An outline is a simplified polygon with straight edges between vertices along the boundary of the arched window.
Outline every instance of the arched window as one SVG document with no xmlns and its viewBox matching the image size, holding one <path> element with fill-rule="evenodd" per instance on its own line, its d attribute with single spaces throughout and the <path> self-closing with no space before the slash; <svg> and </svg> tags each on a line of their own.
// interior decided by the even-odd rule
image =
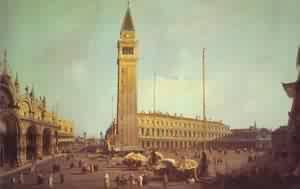
<svg viewBox="0 0 300 189">
<path fill-rule="evenodd" d="M 155 130 L 156 129 L 152 128 L 152 136 L 156 135 L 155 134 Z"/>
</svg>

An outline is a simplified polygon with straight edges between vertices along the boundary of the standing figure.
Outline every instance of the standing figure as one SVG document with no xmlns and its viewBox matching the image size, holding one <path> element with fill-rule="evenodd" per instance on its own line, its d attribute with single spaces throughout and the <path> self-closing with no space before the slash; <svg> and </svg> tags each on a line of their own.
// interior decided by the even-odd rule
<svg viewBox="0 0 300 189">
<path fill-rule="evenodd" d="M 132 188 L 134 184 L 134 178 L 133 174 L 130 174 L 129 179 L 129 188 Z"/>
<path fill-rule="evenodd" d="M 49 188 L 53 188 L 53 175 L 51 172 L 48 178 L 48 184 Z"/>
<path fill-rule="evenodd" d="M 163 177 L 163 185 L 164 189 L 167 189 L 168 183 L 168 175 L 165 173 Z"/>
<path fill-rule="evenodd" d="M 78 165 L 79 168 L 83 167 L 82 166 L 82 160 L 79 160 Z"/>
<path fill-rule="evenodd" d="M 19 176 L 19 184 L 24 184 L 24 174 L 21 172 Z"/>
<path fill-rule="evenodd" d="M 63 184 L 64 182 L 64 175 L 61 171 L 60 173 L 60 183 Z"/>
<path fill-rule="evenodd" d="M 138 178 L 138 184 L 141 189 L 143 186 L 143 176 L 141 174 Z"/>
<path fill-rule="evenodd" d="M 16 180 L 15 177 L 12 177 L 11 180 L 11 184 L 14 184 L 12 185 L 16 184 Z"/>
<path fill-rule="evenodd" d="M 120 189 L 120 184 L 121 180 L 119 175 L 117 175 L 115 179 L 116 184 L 117 188 L 118 189 Z"/>
<path fill-rule="evenodd" d="M 110 187 L 110 181 L 109 174 L 107 173 L 105 173 L 104 177 L 104 181 L 105 189 L 109 189 Z"/>
<path fill-rule="evenodd" d="M 94 165 L 92 164 L 90 164 L 90 172 L 93 173 L 94 173 Z"/>
<path fill-rule="evenodd" d="M 144 173 L 142 183 L 143 181 L 143 186 L 146 186 L 148 183 L 148 178 L 146 174 L 147 173 Z"/>
<path fill-rule="evenodd" d="M 201 164 L 200 172 L 200 176 L 205 176 L 207 175 L 208 167 L 208 163 L 207 156 L 205 152 L 202 152 L 201 158 L 201 162 L 200 166 Z"/>
<path fill-rule="evenodd" d="M 30 173 L 33 174 L 35 172 L 36 168 L 36 161 L 33 161 L 32 165 L 30 169 Z"/>
</svg>

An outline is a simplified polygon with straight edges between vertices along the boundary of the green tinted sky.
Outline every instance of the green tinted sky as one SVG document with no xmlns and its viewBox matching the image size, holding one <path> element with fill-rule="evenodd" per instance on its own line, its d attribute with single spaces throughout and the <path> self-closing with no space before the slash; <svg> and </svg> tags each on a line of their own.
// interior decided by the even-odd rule
<svg viewBox="0 0 300 189">
<path fill-rule="evenodd" d="M 247 127 L 256 120 L 259 126 L 274 128 L 287 123 L 287 113 L 290 108 L 291 100 L 287 98 L 281 86 L 281 82 L 292 81 L 296 79 L 295 63 L 297 47 L 300 43 L 300 0 L 245 0 L 241 1 L 235 0 L 132 0 L 132 13 L 140 47 L 140 59 L 138 67 L 139 111 L 152 109 L 152 79 L 154 71 L 158 72 L 159 78 L 157 92 L 157 106 L 160 111 L 194 116 L 201 113 L 201 48 L 207 47 L 207 67 L 208 87 L 207 92 L 208 116 L 216 120 L 222 120 L 232 127 Z M 50 104 L 59 103 L 58 112 L 75 121 L 77 133 L 80 134 L 85 130 L 91 135 L 97 136 L 100 130 L 105 130 L 111 122 L 112 112 L 111 97 L 116 95 L 116 50 L 120 27 L 127 5 L 126 0 L 12 0 L 0 0 L 0 48 L 8 48 L 10 64 L 14 72 L 18 72 L 23 85 L 34 85 L 36 95 L 46 95 Z"/>
</svg>

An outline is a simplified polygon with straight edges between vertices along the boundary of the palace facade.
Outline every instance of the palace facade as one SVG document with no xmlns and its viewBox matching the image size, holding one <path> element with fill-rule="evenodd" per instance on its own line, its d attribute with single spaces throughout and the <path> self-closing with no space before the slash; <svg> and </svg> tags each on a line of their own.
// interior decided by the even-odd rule
<svg viewBox="0 0 300 189">
<path fill-rule="evenodd" d="M 25 88 L 25 92 L 21 92 L 20 85 L 17 75 L 15 80 L 12 78 L 8 68 L 6 54 L 4 60 L 0 62 L 0 142 L 0 167 L 13 167 L 21 165 L 32 160 L 57 153 L 68 145 L 72 143 L 74 139 L 74 125 L 72 121 L 65 120 L 55 113 L 48 110 L 46 97 L 39 97 L 35 95 L 34 89 Z"/>
<path fill-rule="evenodd" d="M 226 126 L 220 121 L 207 121 L 180 116 L 174 114 L 174 115 L 159 113 L 146 113 L 144 112 L 137 115 L 138 125 L 138 135 L 139 141 L 143 148 L 166 149 L 188 149 L 192 148 L 203 149 L 205 144 L 209 148 L 215 148 L 220 145 L 221 139 L 226 136 L 230 134 L 230 128 Z"/>
<path fill-rule="evenodd" d="M 206 121 L 199 119 L 184 117 L 181 115 L 171 115 L 167 113 L 161 113 L 143 112 L 137 114 L 138 141 L 140 145 L 145 149 L 157 149 L 161 150 L 184 149 L 203 149 L 205 144 L 207 148 L 216 148 L 222 145 L 223 141 L 222 139 L 227 136 L 231 134 L 229 126 L 224 125 L 222 121 Z M 117 125 L 115 121 L 113 123 L 106 133 L 106 140 L 111 144 L 115 144 Z"/>
</svg>

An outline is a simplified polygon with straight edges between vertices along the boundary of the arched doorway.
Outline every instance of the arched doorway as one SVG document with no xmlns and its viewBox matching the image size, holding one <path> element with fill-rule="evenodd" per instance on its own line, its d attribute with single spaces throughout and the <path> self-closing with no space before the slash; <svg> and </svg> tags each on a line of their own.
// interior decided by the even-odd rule
<svg viewBox="0 0 300 189">
<path fill-rule="evenodd" d="M 46 155 L 50 155 L 51 151 L 51 131 L 48 127 L 47 129 L 44 129 L 43 134 L 43 154 Z"/>
<path fill-rule="evenodd" d="M 56 131 L 55 130 L 54 137 L 55 143 L 54 141 L 55 147 L 54 145 L 55 152 L 58 152 L 59 151 L 58 146 L 59 145 L 58 138 L 58 132 Z"/>
<path fill-rule="evenodd" d="M 35 126 L 31 126 L 27 129 L 26 138 L 27 143 L 26 150 L 26 159 L 29 160 L 35 160 L 37 157 L 37 130 Z"/>
<path fill-rule="evenodd" d="M 19 139 L 19 129 L 17 119 L 13 116 L 7 115 L 9 116 L 2 117 L 0 120 L 0 167 L 5 166 L 3 165 L 7 164 L 11 167 L 15 167 L 17 163 L 18 152 L 17 148 Z"/>
</svg>

